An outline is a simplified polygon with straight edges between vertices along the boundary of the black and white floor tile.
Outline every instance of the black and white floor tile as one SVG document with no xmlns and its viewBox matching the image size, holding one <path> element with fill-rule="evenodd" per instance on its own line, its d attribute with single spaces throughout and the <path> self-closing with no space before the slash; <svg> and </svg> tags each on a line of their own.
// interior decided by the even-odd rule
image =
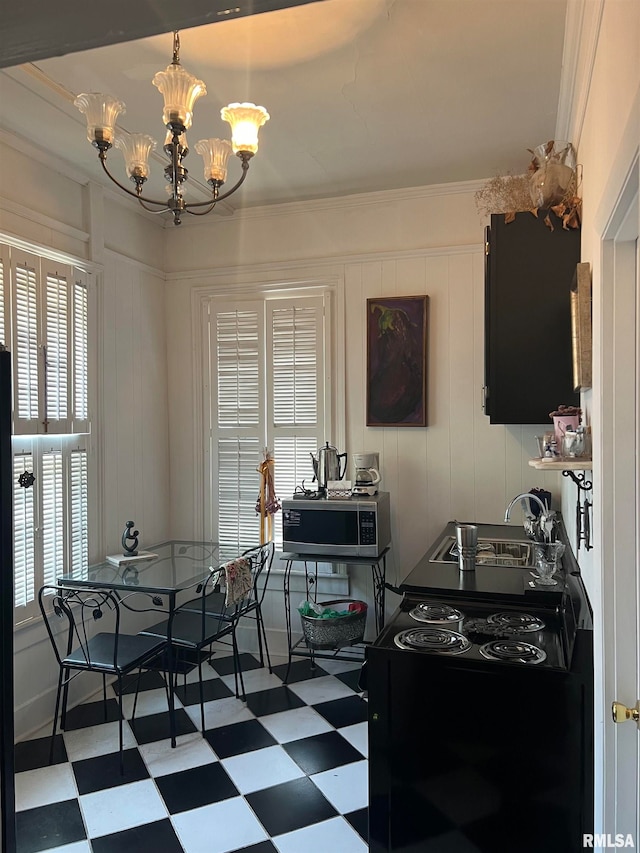
<svg viewBox="0 0 640 853">
<path fill-rule="evenodd" d="M 176 749 L 170 748 L 166 696 L 160 676 L 145 673 L 133 721 L 133 692 L 123 693 L 124 739 L 124 775 L 120 773 L 118 746 L 118 704 L 114 693 L 108 703 L 106 723 L 102 701 L 89 702 L 69 712 L 66 731 L 56 737 L 53 764 L 49 764 L 50 738 L 46 735 L 16 745 L 17 853 L 236 853 L 365 853 L 367 849 L 367 705 L 358 689 L 359 664 L 321 660 L 312 673 L 308 659 L 294 661 L 286 686 L 283 682 L 287 663 L 275 661 L 272 674 L 250 655 L 243 655 L 246 702 L 236 699 L 232 662 L 226 651 L 215 654 L 211 666 L 205 664 L 205 737 L 201 736 L 197 670 L 188 674 L 186 687 L 179 686 L 176 697 L 178 736 Z"/>
</svg>

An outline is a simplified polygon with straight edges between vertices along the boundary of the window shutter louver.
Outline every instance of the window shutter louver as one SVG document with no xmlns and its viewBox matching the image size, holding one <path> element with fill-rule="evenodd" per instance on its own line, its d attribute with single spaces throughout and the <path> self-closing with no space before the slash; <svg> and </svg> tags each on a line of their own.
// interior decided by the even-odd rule
<svg viewBox="0 0 640 853">
<path fill-rule="evenodd" d="M 76 275 L 76 280 L 73 286 L 73 415 L 73 431 L 79 433 L 85 433 L 89 431 L 88 388 L 88 292 L 86 283 Z"/>
<path fill-rule="evenodd" d="M 289 499 L 294 494 L 296 487 L 302 485 L 303 481 L 307 487 L 311 486 L 313 471 L 311 459 L 311 453 L 315 455 L 320 444 L 319 440 L 315 438 L 299 437 L 281 437 L 275 436 L 273 443 L 274 469 L 274 477 L 277 494 L 281 498 Z M 282 513 L 277 513 L 274 517 L 274 537 L 277 549 L 282 549 Z"/>
<path fill-rule="evenodd" d="M 264 442 L 264 339 L 262 306 L 248 304 L 239 309 L 228 310 L 225 305 L 217 305 L 212 318 L 213 337 L 211 374 L 213 379 L 213 400 L 218 402 L 211 419 L 213 435 L 215 485 L 213 498 L 214 518 L 219 541 L 240 549 L 258 543 L 259 522 L 255 510 L 259 486 L 258 467 Z"/>
<path fill-rule="evenodd" d="M 83 450 L 76 450 L 71 452 L 70 465 L 70 550 L 71 556 L 70 567 L 75 577 L 85 577 L 88 566 L 89 547 L 88 542 L 88 467 L 87 452 Z"/>
<path fill-rule="evenodd" d="M 34 598 L 34 576 L 35 554 L 34 531 L 35 524 L 34 507 L 34 487 L 26 488 L 20 486 L 18 482 L 20 475 L 26 472 L 33 472 L 33 457 L 30 453 L 14 455 L 13 463 L 14 567 L 14 601 L 15 607 L 25 608 Z"/>
<path fill-rule="evenodd" d="M 67 433 L 71 431 L 69 414 L 70 384 L 71 374 L 69 362 L 70 336 L 70 322 L 69 299 L 70 293 L 68 273 L 57 271 L 44 273 L 44 333 L 45 373 L 44 377 L 45 393 L 45 432 Z"/>
<path fill-rule="evenodd" d="M 244 311 L 220 312 L 216 318 L 217 368 L 218 401 L 217 424 L 220 429 L 251 427 L 259 427 L 261 394 L 260 383 L 260 346 L 257 311 Z"/>
<path fill-rule="evenodd" d="M 257 467 L 261 460 L 261 444 L 257 438 L 219 438 L 217 446 L 218 465 L 217 474 L 219 541 L 225 545 L 235 546 L 238 550 L 249 547 L 257 542 L 259 527 L 259 521 L 255 509 L 259 485 Z"/>
<path fill-rule="evenodd" d="M 283 426 L 311 426 L 315 429 L 318 417 L 317 395 L 318 345 L 318 306 L 308 307 L 289 306 L 285 308 L 273 307 L 272 313 L 273 424 L 275 428 Z"/>
<path fill-rule="evenodd" d="M 50 584 L 55 582 L 56 575 L 64 570 L 65 563 L 64 554 L 64 512 L 63 489 L 63 460 L 61 451 L 45 452 L 42 457 L 42 543 L 43 583 Z"/>
<path fill-rule="evenodd" d="M 12 267 L 14 282 L 13 350 L 14 354 L 14 432 L 24 434 L 37 432 L 39 427 L 39 365 L 38 298 L 39 260 L 26 258 L 14 260 Z"/>
<path fill-rule="evenodd" d="M 8 347 L 9 341 L 7 317 L 8 319 L 8 284 L 7 265 L 4 253 L 4 247 L 0 245 L 0 344 L 4 344 Z"/>
<path fill-rule="evenodd" d="M 322 409 L 321 384 L 321 371 L 323 363 L 323 303 L 320 297 L 307 297 L 296 300 L 278 301 L 269 304 L 270 336 L 272 359 L 269 370 L 271 376 L 270 425 L 269 446 L 273 448 L 275 486 L 279 496 L 289 498 L 303 481 L 310 485 L 313 478 L 311 456 L 322 443 L 323 428 L 319 422 Z M 282 525 L 281 514 L 276 514 L 274 528 L 276 547 L 282 548 Z"/>
</svg>

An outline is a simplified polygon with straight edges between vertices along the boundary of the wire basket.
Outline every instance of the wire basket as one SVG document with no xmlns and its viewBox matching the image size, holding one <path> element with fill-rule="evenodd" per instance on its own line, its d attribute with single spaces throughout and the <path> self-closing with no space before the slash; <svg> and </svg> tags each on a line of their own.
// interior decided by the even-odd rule
<svg viewBox="0 0 640 853">
<path fill-rule="evenodd" d="M 324 606 L 329 606 L 337 610 L 341 609 L 342 604 L 345 611 L 351 603 L 358 603 L 364 606 L 364 610 L 339 617 L 323 618 L 315 618 L 301 614 L 302 629 L 307 646 L 314 649 L 325 649 L 340 648 L 361 642 L 364 636 L 366 623 L 367 609 L 367 603 L 348 599 L 319 602 Z"/>
</svg>

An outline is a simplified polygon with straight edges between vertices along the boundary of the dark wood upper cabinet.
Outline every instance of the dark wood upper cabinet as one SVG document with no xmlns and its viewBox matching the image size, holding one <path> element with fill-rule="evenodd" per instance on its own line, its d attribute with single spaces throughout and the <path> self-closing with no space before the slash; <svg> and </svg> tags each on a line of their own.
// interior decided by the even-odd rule
<svg viewBox="0 0 640 853">
<path fill-rule="evenodd" d="M 578 406 L 579 396 L 573 388 L 570 292 L 580 257 L 580 231 L 576 229 L 563 230 L 561 220 L 550 212 L 554 231 L 543 222 L 546 212 L 538 211 L 538 218 L 529 212 L 517 213 L 514 221 L 505 224 L 505 215 L 492 215 L 486 234 L 485 301 L 485 411 L 491 423 L 512 424 L 550 424 L 549 413 L 561 404 Z"/>
</svg>

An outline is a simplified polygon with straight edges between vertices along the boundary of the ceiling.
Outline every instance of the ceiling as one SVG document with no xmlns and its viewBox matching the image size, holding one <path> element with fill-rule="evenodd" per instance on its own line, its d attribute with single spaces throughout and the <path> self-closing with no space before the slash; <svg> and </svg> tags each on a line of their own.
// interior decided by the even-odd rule
<svg viewBox="0 0 640 853">
<path fill-rule="evenodd" d="M 228 135 L 228 125 L 219 118 L 219 108 L 232 101 L 251 101 L 266 106 L 272 118 L 260 131 L 260 150 L 252 161 L 247 181 L 220 212 L 244 206 L 323 198 L 365 192 L 479 179 L 524 172 L 531 157 L 526 150 L 554 137 L 559 99 L 566 0 L 322 0 L 181 30 L 181 65 L 205 82 L 209 93 L 196 103 L 189 138 L 190 201 L 202 201 L 208 192 L 194 145 L 200 138 Z M 164 198 L 162 100 L 150 79 L 171 62 L 172 36 L 165 34 L 39 59 L 0 71 L 0 134 L 35 152 L 46 148 L 87 179 L 108 182 L 86 137 L 84 118 L 72 104 L 79 92 L 103 91 L 127 103 L 119 124 L 124 130 L 148 132 L 159 142 L 147 191 Z M 121 153 L 110 151 L 109 164 L 119 181 L 126 180 Z M 239 163 L 230 162 L 229 184 L 240 175 Z"/>
</svg>

